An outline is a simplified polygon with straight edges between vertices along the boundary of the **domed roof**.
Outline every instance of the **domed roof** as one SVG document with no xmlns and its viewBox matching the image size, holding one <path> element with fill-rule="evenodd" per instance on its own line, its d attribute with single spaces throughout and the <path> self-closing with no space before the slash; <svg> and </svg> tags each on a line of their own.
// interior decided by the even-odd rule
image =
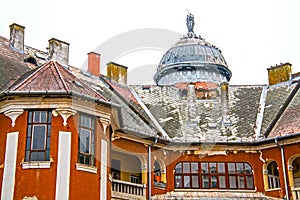
<svg viewBox="0 0 300 200">
<path fill-rule="evenodd" d="M 155 82 L 159 85 L 174 85 L 178 83 L 187 82 L 211 82 L 219 84 L 223 82 L 228 82 L 231 77 L 231 73 L 223 56 L 220 50 L 216 47 L 207 42 L 203 38 L 196 36 L 193 32 L 193 20 L 191 23 L 189 20 L 189 15 L 188 14 L 187 23 L 188 29 L 189 31 L 187 35 L 182 38 L 172 47 L 164 54 L 161 60 L 157 69 L 157 72 L 154 77 Z"/>
</svg>

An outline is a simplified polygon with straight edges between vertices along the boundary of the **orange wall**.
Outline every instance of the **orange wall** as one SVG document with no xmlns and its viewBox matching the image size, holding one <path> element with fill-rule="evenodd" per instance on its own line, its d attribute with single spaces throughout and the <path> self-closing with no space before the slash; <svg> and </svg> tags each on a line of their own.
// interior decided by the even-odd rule
<svg viewBox="0 0 300 200">
<path fill-rule="evenodd" d="M 97 174 L 81 171 L 77 171 L 76 168 L 78 147 L 77 118 L 78 114 L 69 118 L 67 126 L 63 126 L 63 121 L 61 117 L 52 117 L 51 145 L 50 148 L 50 156 L 54 161 L 49 169 L 23 169 L 21 164 L 25 157 L 26 130 L 27 124 L 27 116 L 28 112 L 26 111 L 17 118 L 15 127 L 11 127 L 11 120 L 0 113 L 0 120 L 1 124 L 0 129 L 0 165 L 4 163 L 4 159 L 6 142 L 6 133 L 15 131 L 19 131 L 17 165 L 16 173 L 14 199 L 21 199 L 26 196 L 35 196 L 39 199 L 55 199 L 55 193 L 58 152 L 57 153 L 58 137 L 59 131 L 67 131 L 72 133 L 71 138 L 71 150 L 70 193 L 70 199 L 92 199 L 99 198 L 100 182 L 100 146 L 101 138 L 108 140 L 109 138 L 109 133 L 104 136 L 102 125 L 98 121 L 97 126 L 98 132 L 96 138 L 97 138 L 98 148 L 96 151 L 96 165 L 98 169 Z M 3 173 L 3 168 L 0 166 L 0 193 L 1 193 Z M 107 191 L 109 200 L 110 197 L 110 187 Z"/>
</svg>

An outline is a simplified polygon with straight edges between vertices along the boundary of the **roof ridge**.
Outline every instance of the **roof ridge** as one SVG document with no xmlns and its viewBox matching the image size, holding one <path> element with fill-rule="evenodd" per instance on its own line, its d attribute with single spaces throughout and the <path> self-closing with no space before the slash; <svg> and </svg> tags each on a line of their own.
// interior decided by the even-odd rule
<svg viewBox="0 0 300 200">
<path fill-rule="evenodd" d="M 61 80 L 66 91 L 70 90 L 69 89 L 69 88 L 66 83 L 62 75 L 61 74 L 61 73 L 57 65 L 57 63 L 60 67 L 62 65 L 60 65 L 56 62 L 50 61 L 54 63 L 53 64 L 57 73 L 58 73 L 58 75 Z"/>
</svg>

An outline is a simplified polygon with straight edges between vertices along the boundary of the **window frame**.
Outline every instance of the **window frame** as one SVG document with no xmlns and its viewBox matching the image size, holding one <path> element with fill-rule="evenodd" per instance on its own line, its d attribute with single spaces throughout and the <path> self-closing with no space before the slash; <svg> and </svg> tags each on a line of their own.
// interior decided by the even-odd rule
<svg viewBox="0 0 300 200">
<path fill-rule="evenodd" d="M 177 189 L 221 189 L 228 190 L 226 189 L 235 190 L 255 190 L 254 183 L 253 168 L 249 163 L 243 162 L 200 162 L 192 161 L 194 162 L 187 161 L 183 161 L 176 164 L 174 170 L 174 188 Z M 231 187 L 230 183 L 230 179 L 235 180 L 235 187 Z M 192 164 L 196 166 L 197 171 L 192 171 Z M 229 168 L 230 164 L 235 168 L 231 172 Z M 238 170 L 238 165 L 243 170 Z M 185 171 L 183 166 L 187 166 Z M 187 181 L 189 176 L 189 182 Z M 186 182 L 184 181 L 186 177 Z"/>
<path fill-rule="evenodd" d="M 95 166 L 95 162 L 96 134 L 96 117 L 85 113 L 81 113 L 79 114 L 78 127 L 78 163 L 85 165 L 91 166 Z M 89 131 L 88 152 L 83 152 L 81 151 L 82 147 L 86 147 L 87 143 L 85 142 L 86 145 L 84 146 L 81 145 L 82 138 L 81 138 L 83 134 L 87 134 L 85 133 Z M 83 120 L 84 117 L 86 120 L 90 120 L 89 126 L 87 126 L 84 123 L 88 122 Z"/>
<path fill-rule="evenodd" d="M 52 110 L 45 109 L 47 110 L 28 110 L 27 125 L 26 137 L 25 150 L 25 162 L 31 162 L 50 161 L 50 148 L 51 142 L 52 120 Z M 43 143 L 43 147 L 39 149 L 41 140 L 38 139 L 41 138 L 40 132 L 34 127 L 44 127 L 43 138 L 44 136 Z M 45 115 L 44 121 L 42 116 L 44 112 Z M 38 118 L 35 118 L 37 114 L 39 114 Z M 38 144 L 35 143 L 38 142 Z M 34 146 L 37 145 L 39 146 Z"/>
</svg>

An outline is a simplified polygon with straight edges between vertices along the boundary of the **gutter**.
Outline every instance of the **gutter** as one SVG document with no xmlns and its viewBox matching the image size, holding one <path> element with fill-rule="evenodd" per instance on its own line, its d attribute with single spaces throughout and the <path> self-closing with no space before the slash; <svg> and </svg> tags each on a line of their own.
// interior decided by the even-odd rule
<svg viewBox="0 0 300 200">
<path fill-rule="evenodd" d="M 151 171 L 152 173 L 151 167 L 152 169 L 151 153 L 152 147 L 157 143 L 159 136 L 160 135 L 156 135 L 154 142 L 152 144 L 148 145 L 148 200 L 151 200 L 152 190 L 152 185 L 151 174 L 152 176 Z"/>
<path fill-rule="evenodd" d="M 290 200 L 290 198 L 288 184 L 288 178 L 286 168 L 285 156 L 284 149 L 282 145 L 278 143 L 278 139 L 277 136 L 274 140 L 275 144 L 280 148 L 281 152 L 281 157 L 283 170 L 284 178 L 285 187 L 286 197 L 287 200 Z"/>
<path fill-rule="evenodd" d="M 111 102 L 110 102 L 93 97 L 81 94 L 81 93 L 73 91 L 62 90 L 60 91 L 5 91 L 0 94 L 0 98 L 3 97 L 11 95 L 49 95 L 68 95 L 83 98 L 90 101 L 94 101 L 95 102 L 104 104 L 108 106 L 119 107 L 121 107 L 120 106 Z"/>
</svg>

